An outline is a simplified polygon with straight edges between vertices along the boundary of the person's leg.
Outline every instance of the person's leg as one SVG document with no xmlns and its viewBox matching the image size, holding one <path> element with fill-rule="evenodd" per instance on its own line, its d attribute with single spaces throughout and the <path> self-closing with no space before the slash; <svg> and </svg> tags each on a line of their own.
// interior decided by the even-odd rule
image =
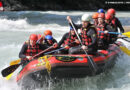
<svg viewBox="0 0 130 90">
<path fill-rule="evenodd" d="M 82 50 L 81 46 L 77 46 L 75 47 L 71 47 L 69 50 L 69 54 L 84 54 L 83 49 Z"/>
</svg>

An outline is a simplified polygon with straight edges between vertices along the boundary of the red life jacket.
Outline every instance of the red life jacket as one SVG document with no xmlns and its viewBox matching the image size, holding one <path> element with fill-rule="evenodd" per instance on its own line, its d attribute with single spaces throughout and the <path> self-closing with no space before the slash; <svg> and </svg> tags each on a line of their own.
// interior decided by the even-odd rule
<svg viewBox="0 0 130 90">
<path fill-rule="evenodd" d="M 27 50 L 25 54 L 27 56 L 33 56 L 37 54 L 43 50 L 40 50 L 39 45 L 37 43 L 36 45 L 32 47 L 33 46 L 29 45 L 28 46 Z"/>
<path fill-rule="evenodd" d="M 78 39 L 77 38 L 76 34 L 75 36 L 71 35 L 71 33 L 69 33 L 69 35 L 67 39 L 63 41 L 65 42 L 61 45 L 64 46 L 69 44 L 69 46 L 72 47 L 77 46 L 77 44 L 70 44 L 71 43 L 72 43 L 76 40 L 74 39 Z"/>
<path fill-rule="evenodd" d="M 91 45 L 92 41 L 90 37 L 87 36 L 88 29 L 84 28 L 81 28 L 81 35 L 82 39 L 81 37 L 83 45 L 87 45 L 85 46 Z"/>
<path fill-rule="evenodd" d="M 98 25 L 100 24 L 97 25 L 97 30 L 98 39 L 107 39 L 107 35 L 103 33 L 98 32 L 99 31 L 105 31 L 105 25 L 103 24 Z"/>
</svg>

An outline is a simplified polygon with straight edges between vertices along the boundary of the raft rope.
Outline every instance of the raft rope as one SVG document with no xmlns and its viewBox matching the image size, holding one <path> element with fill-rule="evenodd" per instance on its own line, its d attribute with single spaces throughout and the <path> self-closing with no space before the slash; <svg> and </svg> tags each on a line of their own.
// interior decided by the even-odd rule
<svg viewBox="0 0 130 90">
<path fill-rule="evenodd" d="M 51 70 L 51 65 L 48 59 L 49 59 L 53 56 L 51 55 L 48 55 L 41 57 L 37 60 L 41 62 L 38 63 L 38 67 L 39 66 L 45 65 L 46 68 L 48 73 L 50 74 Z"/>
</svg>

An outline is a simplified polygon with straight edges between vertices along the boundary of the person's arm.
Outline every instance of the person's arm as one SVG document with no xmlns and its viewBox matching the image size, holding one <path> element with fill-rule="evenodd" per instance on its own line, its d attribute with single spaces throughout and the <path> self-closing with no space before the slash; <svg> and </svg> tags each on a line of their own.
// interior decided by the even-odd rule
<svg viewBox="0 0 130 90">
<path fill-rule="evenodd" d="M 82 27 L 82 24 L 75 24 L 72 20 L 72 23 L 74 26 L 76 30 L 76 31 Z M 72 27 L 71 23 L 68 24 Z"/>
<path fill-rule="evenodd" d="M 69 33 L 68 33 L 64 34 L 64 35 L 60 41 L 59 40 L 58 47 L 59 47 L 64 43 L 64 39 L 65 41 L 69 35 Z"/>
<path fill-rule="evenodd" d="M 116 31 L 114 27 L 113 29 L 110 25 L 106 25 L 105 30 L 107 30 L 109 32 L 115 32 Z"/>
<path fill-rule="evenodd" d="M 75 24 L 72 20 L 70 16 L 67 16 L 67 19 L 70 26 L 72 27 L 71 23 L 71 21 L 77 31 L 79 29 L 82 27 L 82 24 Z"/>
<path fill-rule="evenodd" d="M 120 30 L 123 34 L 124 32 L 124 28 L 123 28 L 121 23 L 116 17 L 116 21 L 117 29 L 119 27 Z"/>
<path fill-rule="evenodd" d="M 92 40 L 91 45 L 88 45 L 88 49 L 89 47 L 93 47 L 97 42 L 97 35 L 96 30 L 93 29 L 95 28 L 91 28 L 91 30 L 89 30 L 89 32 L 87 34 L 91 39 Z"/>
<path fill-rule="evenodd" d="M 25 52 L 26 52 L 28 46 L 29 45 L 25 43 L 22 47 L 22 48 L 19 54 L 19 58 L 26 58 Z"/>
<path fill-rule="evenodd" d="M 56 39 L 53 38 L 53 43 L 57 43 Z"/>
</svg>

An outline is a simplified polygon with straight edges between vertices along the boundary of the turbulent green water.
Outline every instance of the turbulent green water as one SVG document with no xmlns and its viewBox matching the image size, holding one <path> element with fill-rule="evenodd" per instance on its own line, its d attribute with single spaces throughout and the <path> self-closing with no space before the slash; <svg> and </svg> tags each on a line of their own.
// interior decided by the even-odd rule
<svg viewBox="0 0 130 90">
<path fill-rule="evenodd" d="M 69 31 L 69 26 L 67 22 L 66 17 L 68 15 L 70 15 L 74 21 L 78 23 L 80 18 L 83 13 L 87 13 L 87 12 L 73 11 L 68 12 L 64 11 L 65 12 L 54 11 L 56 12 L 50 11 L 43 12 L 37 11 L 23 11 L 19 12 L 0 12 L 0 43 L 0 70 L 1 70 L 7 67 L 8 66 L 10 61 L 18 59 L 18 54 L 24 42 L 24 41 L 28 40 L 29 35 L 32 33 L 43 34 L 44 30 L 49 29 L 53 31 L 53 36 L 59 41 L 64 33 L 68 31 Z M 52 90 L 129 90 L 130 88 L 130 57 L 124 54 L 123 56 L 119 57 L 117 62 L 114 68 L 111 69 L 111 70 L 96 76 L 83 78 L 84 79 L 74 79 L 70 81 L 63 80 L 62 82 L 56 83 L 50 83 L 50 86 L 45 86 L 42 88 L 35 89 L 38 90 L 47 90 L 45 89 Z M 0 90 L 20 90 L 20 88 L 15 81 L 16 74 L 18 73 L 21 68 L 19 68 L 13 75 L 11 79 L 12 80 L 6 81 L 0 74 Z M 130 12 L 118 12 L 117 15 L 121 21 L 124 26 L 129 25 L 130 25 Z M 126 46 L 130 46 L 129 43 L 125 42 Z M 92 14 L 94 12 L 88 12 L 88 13 Z"/>
</svg>

